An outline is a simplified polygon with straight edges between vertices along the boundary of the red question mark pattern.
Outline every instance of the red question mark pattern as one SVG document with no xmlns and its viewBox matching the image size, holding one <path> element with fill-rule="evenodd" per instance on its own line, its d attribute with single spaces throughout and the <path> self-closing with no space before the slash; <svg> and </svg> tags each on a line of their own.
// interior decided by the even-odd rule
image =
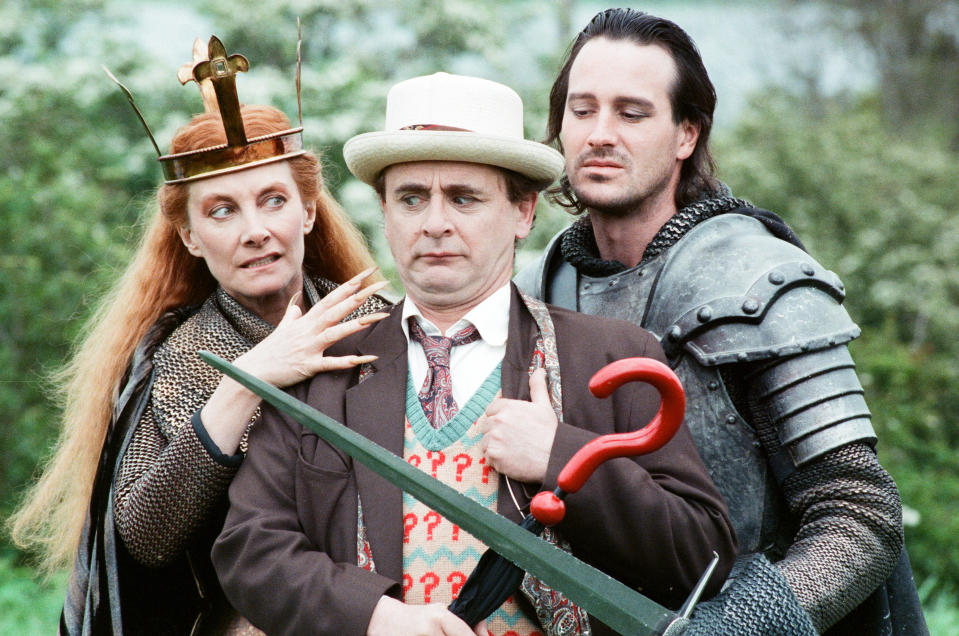
<svg viewBox="0 0 959 636">
<path fill-rule="evenodd" d="M 486 548 L 484 544 L 438 513 L 404 492 L 403 499 L 403 597 L 405 602 L 413 604 L 436 603 L 447 604 L 458 596 L 463 585 Z M 428 446 L 418 438 L 411 425 L 407 422 L 404 439 L 404 457 L 409 464 L 489 508 L 496 510 L 499 477 L 482 456 L 479 443 L 483 436 L 475 430 L 475 423 L 456 441 L 446 444 L 432 443 Z M 512 599 L 488 619 L 487 626 L 492 636 L 542 636 L 536 625 L 523 616 Z"/>
</svg>

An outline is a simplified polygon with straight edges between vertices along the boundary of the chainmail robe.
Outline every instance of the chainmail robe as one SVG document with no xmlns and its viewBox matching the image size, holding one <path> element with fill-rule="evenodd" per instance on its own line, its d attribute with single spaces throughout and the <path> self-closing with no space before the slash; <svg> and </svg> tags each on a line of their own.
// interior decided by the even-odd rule
<svg viewBox="0 0 959 636">
<path fill-rule="evenodd" d="M 135 559 L 146 565 L 161 567 L 177 557 L 205 525 L 209 525 L 216 507 L 224 504 L 226 490 L 246 449 L 247 428 L 240 446 L 240 455 L 225 456 L 205 446 L 190 418 L 206 403 L 222 376 L 198 357 L 197 350 L 204 349 L 232 361 L 264 339 L 274 327 L 245 308 L 220 287 L 198 311 L 173 332 L 154 354 L 154 378 L 149 403 L 121 461 L 116 478 L 114 499 L 116 527 L 127 549 Z M 310 306 L 337 286 L 328 280 L 304 278 L 304 291 Z M 383 310 L 389 303 L 374 295 L 345 320 Z M 259 408 L 251 423 L 259 416 Z"/>
<path fill-rule="evenodd" d="M 776 552 L 769 554 L 819 631 L 824 631 L 864 600 L 893 570 L 902 545 L 901 504 L 894 480 L 880 465 L 872 448 L 865 443 L 852 443 L 835 449 L 796 469 L 782 484 L 782 493 L 795 525 L 795 535 L 785 554 Z M 767 456 L 774 456 L 780 449 L 778 433 L 772 423 L 775 412 L 774 398 L 765 400 L 751 392 L 750 375 L 762 369 L 757 362 L 726 365 L 722 372 L 724 383 L 737 408 L 755 430 Z M 640 266 L 650 261 L 674 245 L 697 224 L 716 215 L 749 205 L 746 201 L 733 198 L 725 188 L 714 197 L 699 200 L 677 212 L 659 231 L 645 250 Z M 562 237 L 560 246 L 563 257 L 582 274 L 597 277 L 608 276 L 628 269 L 623 263 L 600 259 L 589 217 L 585 216 L 575 221 Z M 782 238 L 795 236 L 780 220 L 781 227 L 766 227 Z"/>
</svg>

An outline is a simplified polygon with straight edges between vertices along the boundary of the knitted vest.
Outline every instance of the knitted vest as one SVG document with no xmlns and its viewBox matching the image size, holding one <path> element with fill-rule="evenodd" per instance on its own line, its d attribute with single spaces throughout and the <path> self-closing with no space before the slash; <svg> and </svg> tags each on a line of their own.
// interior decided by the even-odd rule
<svg viewBox="0 0 959 636">
<path fill-rule="evenodd" d="M 500 370 L 499 365 L 449 423 L 438 430 L 432 428 L 425 416 L 412 383 L 408 381 L 406 401 L 406 419 L 404 435 L 404 460 L 495 512 L 497 506 L 498 474 L 485 463 L 480 446 L 482 435 L 477 429 L 476 422 L 500 390 Z M 414 604 L 437 603 L 448 604 L 458 595 L 459 590 L 485 550 L 484 544 L 405 492 L 403 498 L 404 530 L 403 559 L 403 580 L 404 602 Z M 542 634 L 511 598 L 487 619 L 487 629 L 494 636 Z"/>
<path fill-rule="evenodd" d="M 590 636 L 591 632 L 588 616 L 584 610 L 574 604 L 563 594 L 545 585 L 538 579 L 527 573 L 520 587 L 522 593 L 531 604 L 547 636 Z M 522 300 L 537 324 L 539 333 L 529 369 L 531 375 L 536 368 L 545 368 L 547 375 L 550 400 L 558 421 L 563 422 L 561 383 L 554 329 L 548 309 L 542 301 L 521 293 Z M 375 572 L 376 568 L 366 533 L 362 501 L 357 500 L 357 563 L 359 567 Z M 570 551 L 570 545 L 550 528 L 546 528 L 541 536 L 546 540 L 564 551 Z M 407 413 L 416 412 L 410 405 L 410 400 L 418 402 L 415 391 L 408 381 L 407 394 Z M 364 364 L 360 369 L 358 382 L 362 382 L 373 373 L 372 365 Z M 503 631 L 503 636 L 521 636 L 520 630 Z M 404 590 L 411 589 L 413 576 L 404 581 Z M 435 585 L 431 590 L 431 602 L 435 602 Z M 532 631 L 521 635 L 536 636 L 540 632 Z M 436 520 L 432 516 L 425 527 Z M 494 386 L 500 387 L 498 376 Z M 487 476 L 488 480 L 494 483 L 499 482 Z M 453 581 L 449 581 L 451 596 Z M 475 416 L 469 423 L 475 423 Z M 413 456 L 405 451 L 407 457 Z"/>
</svg>

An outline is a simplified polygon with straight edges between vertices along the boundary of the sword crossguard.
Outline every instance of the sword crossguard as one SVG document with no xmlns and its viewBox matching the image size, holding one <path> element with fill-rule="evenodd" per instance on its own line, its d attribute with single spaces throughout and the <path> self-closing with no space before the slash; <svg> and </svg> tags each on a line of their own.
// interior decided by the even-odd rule
<svg viewBox="0 0 959 636">
<path fill-rule="evenodd" d="M 589 383 L 589 389 L 594 396 L 601 398 L 609 397 L 618 388 L 627 382 L 638 381 L 649 383 L 660 392 L 660 408 L 648 425 L 638 430 L 627 433 L 618 433 L 601 436 L 584 445 L 569 461 L 558 476 L 556 491 L 538 493 L 531 502 L 531 512 L 536 519 L 545 525 L 550 526 L 560 522 L 565 514 L 564 496 L 579 490 L 599 465 L 612 458 L 647 454 L 656 451 L 671 439 L 681 425 L 685 409 L 685 396 L 680 380 L 668 366 L 654 359 L 636 357 L 622 359 L 607 365 L 595 373 Z"/>
</svg>

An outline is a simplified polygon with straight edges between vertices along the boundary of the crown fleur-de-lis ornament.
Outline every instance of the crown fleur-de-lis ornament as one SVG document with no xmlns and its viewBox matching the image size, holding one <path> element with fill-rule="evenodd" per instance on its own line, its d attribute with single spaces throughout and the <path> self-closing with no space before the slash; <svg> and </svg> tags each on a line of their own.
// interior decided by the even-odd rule
<svg viewBox="0 0 959 636">
<path fill-rule="evenodd" d="M 218 113 L 222 121 L 227 143 L 187 152 L 158 156 L 167 184 L 182 183 L 245 169 L 298 156 L 304 153 L 302 141 L 302 126 L 272 134 L 248 139 L 244 128 L 236 86 L 236 74 L 249 71 L 250 62 L 241 54 L 228 54 L 223 43 L 214 34 L 205 45 L 199 37 L 193 45 L 193 61 L 182 65 L 177 74 L 180 83 L 197 82 L 206 113 Z M 134 102 L 132 94 L 104 67 L 108 75 L 123 90 L 151 139 L 159 155 L 161 154 L 150 130 Z M 297 49 L 297 97 L 299 106 L 300 41 L 298 36 Z"/>
</svg>

